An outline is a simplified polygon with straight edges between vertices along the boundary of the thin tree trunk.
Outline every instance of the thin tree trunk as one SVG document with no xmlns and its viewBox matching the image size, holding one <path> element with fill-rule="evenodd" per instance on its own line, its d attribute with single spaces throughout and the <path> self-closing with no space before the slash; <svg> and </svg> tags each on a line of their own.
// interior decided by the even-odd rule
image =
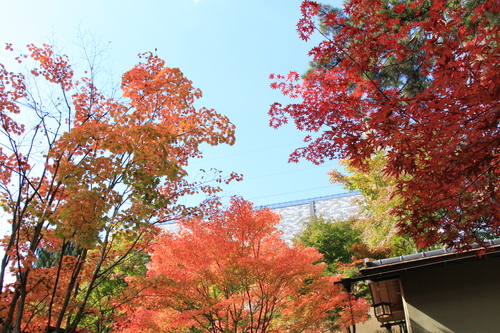
<svg viewBox="0 0 500 333">
<path fill-rule="evenodd" d="M 72 276 L 68 285 L 66 292 L 65 298 L 59 315 L 55 326 L 56 328 L 55 333 L 59 333 L 61 332 L 60 328 L 69 304 L 73 290 L 74 289 L 82 267 L 84 263 L 86 258 L 87 251 L 88 250 L 84 249 L 73 271 Z"/>
</svg>

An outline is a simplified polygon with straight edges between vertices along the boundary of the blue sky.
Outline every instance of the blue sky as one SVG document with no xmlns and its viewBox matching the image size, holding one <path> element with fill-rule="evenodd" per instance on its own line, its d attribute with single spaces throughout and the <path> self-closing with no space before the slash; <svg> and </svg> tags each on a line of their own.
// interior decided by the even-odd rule
<svg viewBox="0 0 500 333">
<path fill-rule="evenodd" d="M 78 34 L 89 32 L 102 42 L 107 49 L 105 63 L 113 68 L 115 81 L 138 61 L 136 54 L 154 50 L 171 67 L 179 67 L 194 84 L 203 91 L 203 98 L 197 102 L 197 107 L 206 106 L 228 116 L 236 126 L 236 143 L 233 147 L 222 146 L 204 149 L 205 158 L 192 163 L 193 176 L 196 169 L 214 167 L 227 172 L 234 171 L 244 174 L 245 180 L 225 187 L 223 196 L 240 195 L 258 205 L 270 204 L 346 192 L 338 185 L 330 185 L 326 172 L 337 165 L 333 161 L 317 167 L 306 161 L 296 164 L 288 164 L 288 155 L 302 144 L 302 138 L 307 134 L 297 131 L 292 124 L 278 130 L 269 127 L 268 108 L 274 102 L 288 102 L 280 93 L 269 88 L 271 73 L 285 74 L 292 70 L 302 73 L 307 69 L 309 60 L 307 53 L 314 43 L 301 41 L 294 28 L 300 16 L 300 0 L 148 0 L 139 1 L 121 0 L 88 0 L 84 1 L 62 0 L 3 0 L 0 24 L 0 43 L 10 42 L 20 49 L 30 43 L 40 44 L 55 41 L 59 49 L 76 59 Z M 0 62 L 6 61 L 3 50 L 0 54 Z M 330 2 L 333 6 L 340 6 L 340 2 Z"/>
</svg>

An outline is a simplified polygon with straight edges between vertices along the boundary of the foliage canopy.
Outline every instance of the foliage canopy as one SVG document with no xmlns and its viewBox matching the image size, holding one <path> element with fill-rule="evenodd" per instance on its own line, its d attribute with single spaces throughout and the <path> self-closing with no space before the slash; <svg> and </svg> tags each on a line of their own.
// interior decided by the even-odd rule
<svg viewBox="0 0 500 333">
<path fill-rule="evenodd" d="M 399 228 L 414 237 L 419 248 L 438 243 L 464 248 L 490 237 L 500 237 L 500 178 L 499 131 L 500 109 L 500 83 L 498 79 L 500 68 L 500 27 L 498 23 L 500 8 L 497 0 L 453 1 L 443 0 L 428 1 L 422 0 L 395 1 L 352 0 L 346 3 L 343 11 L 327 10 L 314 1 L 303 1 L 301 8 L 303 15 L 297 26 L 301 38 L 308 39 L 316 29 L 323 33 L 323 40 L 309 52 L 316 68 L 302 78 L 296 73 L 273 76 L 272 88 L 301 101 L 289 105 L 273 104 L 270 110 L 272 127 L 280 127 L 292 119 L 300 130 L 320 133 L 317 137 L 306 137 L 307 147 L 297 149 L 290 157 L 293 162 L 303 157 L 317 164 L 335 158 L 348 159 L 349 164 L 359 170 L 367 169 L 369 159 L 379 151 L 387 152 L 387 162 L 384 172 L 398 180 L 396 192 L 402 202 L 394 208 L 395 212 L 404 218 L 399 223 Z"/>
<path fill-rule="evenodd" d="M 178 331 L 207 332 L 312 332 L 344 330 L 345 327 L 366 319 L 368 304 L 364 298 L 354 299 L 352 295 L 342 291 L 342 286 L 334 283 L 339 277 L 323 276 L 324 264 L 315 264 L 322 256 L 313 248 L 291 247 L 282 240 L 275 226 L 279 221 L 279 216 L 267 209 L 255 211 L 250 203 L 234 197 L 230 206 L 223 210 L 214 210 L 204 219 L 182 220 L 178 234 L 166 233 L 161 235 L 151 250 L 151 261 L 146 278 L 135 278 L 137 287 L 143 294 L 124 316 L 119 332 L 174 332 Z"/>
<path fill-rule="evenodd" d="M 218 186 L 188 180 L 186 169 L 189 159 L 201 157 L 200 144 L 234 143 L 234 127 L 227 118 L 210 109 L 194 107 L 194 101 L 202 95 L 178 69 L 166 67 L 164 61 L 150 53 L 141 54 L 139 63 L 122 76 L 120 97 L 107 96 L 96 85 L 96 55 L 87 56 L 88 68 L 85 77 L 76 80 L 67 56 L 56 54 L 50 45 L 28 45 L 28 51 L 15 58 L 28 69 L 27 73 L 12 72 L 0 64 L 0 202 L 12 229 L 2 242 L 5 252 L 1 265 L 0 284 L 0 316 L 3 322 L 2 333 L 45 332 L 51 327 L 57 332 L 74 332 L 92 317 L 102 323 L 121 303 L 115 297 L 126 284 L 124 278 L 128 275 L 140 274 L 145 259 L 142 253 L 157 232 L 154 225 L 170 218 L 200 211 L 177 203 L 182 196 L 202 192 L 212 195 L 218 191 Z M 233 174 L 225 180 L 222 175 L 215 176 L 217 181 L 228 181 L 239 176 Z M 6 50 L 14 52 L 12 45 L 7 44 Z M 8 280 L 10 275 L 14 276 L 15 282 Z"/>
</svg>

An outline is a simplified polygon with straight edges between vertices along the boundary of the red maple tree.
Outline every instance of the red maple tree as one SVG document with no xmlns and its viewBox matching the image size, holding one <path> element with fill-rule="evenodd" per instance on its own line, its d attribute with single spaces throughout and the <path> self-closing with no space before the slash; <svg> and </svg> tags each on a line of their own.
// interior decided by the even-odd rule
<svg viewBox="0 0 500 333">
<path fill-rule="evenodd" d="M 291 247 L 282 240 L 276 226 L 280 218 L 268 209 L 253 210 L 251 203 L 238 198 L 233 198 L 230 206 L 223 210 L 214 210 L 204 219 L 181 221 L 179 233 L 164 233 L 150 250 L 151 260 L 146 278 L 133 278 L 142 297 L 136 298 L 137 304 L 124 314 L 118 332 L 173 332 L 190 330 L 194 332 L 306 332 L 334 331 L 366 319 L 368 304 L 364 298 L 354 299 L 352 295 L 342 291 L 342 286 L 334 284 L 340 277 L 323 276 L 324 264 L 313 264 L 322 257 L 315 248 Z"/>
<path fill-rule="evenodd" d="M 273 104 L 270 110 L 272 127 L 279 127 L 292 119 L 300 130 L 320 133 L 316 137 L 306 136 L 307 146 L 296 150 L 291 156 L 291 162 L 303 157 L 317 164 L 333 158 L 348 159 L 351 166 L 363 170 L 376 152 L 385 151 L 387 162 L 384 172 L 401 180 L 396 193 L 404 199 L 395 211 L 404 219 L 399 225 L 402 232 L 411 234 L 422 247 L 440 243 L 465 248 L 476 242 L 500 236 L 500 79 L 500 27 L 498 23 L 500 6 L 497 0 L 449 2 L 445 0 L 390 2 L 375 0 L 351 0 L 346 3 L 343 11 L 328 10 L 314 1 L 304 1 L 301 8 L 303 16 L 298 25 L 300 37 L 307 40 L 314 31 L 322 31 L 324 39 L 309 52 L 317 66 L 302 78 L 294 71 L 287 76 L 277 75 L 271 87 L 299 101 L 289 105 Z"/>
</svg>

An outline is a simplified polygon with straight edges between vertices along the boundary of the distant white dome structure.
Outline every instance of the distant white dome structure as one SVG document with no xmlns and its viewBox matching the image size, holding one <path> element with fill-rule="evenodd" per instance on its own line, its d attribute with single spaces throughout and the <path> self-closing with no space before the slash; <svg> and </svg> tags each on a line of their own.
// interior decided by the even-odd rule
<svg viewBox="0 0 500 333">
<path fill-rule="evenodd" d="M 311 216 L 316 215 L 320 215 L 326 218 L 343 219 L 357 215 L 358 211 L 358 207 L 355 201 L 361 198 L 361 194 L 357 192 L 345 193 L 293 201 L 255 207 L 257 209 L 266 207 L 282 216 L 281 221 L 278 227 L 283 233 L 283 239 L 290 241 L 294 235 L 303 229 L 303 223 Z"/>
<path fill-rule="evenodd" d="M 326 218 L 343 219 L 357 215 L 358 211 L 358 207 L 355 201 L 363 196 L 357 192 L 351 193 L 344 193 L 325 196 L 285 202 L 267 205 L 263 205 L 254 207 L 256 209 L 268 208 L 274 212 L 281 215 L 281 221 L 277 228 L 283 232 L 282 238 L 287 241 L 291 240 L 293 236 L 303 229 L 305 221 L 311 216 L 316 215 L 320 215 Z M 178 230 L 174 219 L 169 223 L 162 224 L 163 229 L 175 232 Z"/>
</svg>

